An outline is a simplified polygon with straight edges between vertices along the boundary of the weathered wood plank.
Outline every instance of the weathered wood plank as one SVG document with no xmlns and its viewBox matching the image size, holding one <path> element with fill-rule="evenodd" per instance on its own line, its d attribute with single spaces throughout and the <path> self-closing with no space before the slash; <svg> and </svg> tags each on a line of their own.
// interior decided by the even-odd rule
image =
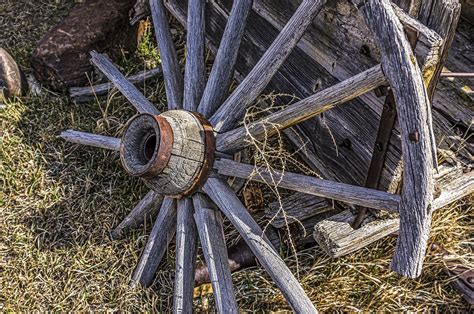
<svg viewBox="0 0 474 314">
<path fill-rule="evenodd" d="M 240 163 L 225 159 L 216 160 L 214 166 L 219 174 L 244 178 L 260 182 L 275 182 L 278 187 L 318 196 L 332 199 L 352 204 L 378 209 L 397 211 L 400 201 L 400 196 L 382 191 L 367 188 L 359 186 L 353 186 L 346 184 L 288 172 L 269 171 L 263 168 L 258 169 L 251 165 Z"/>
<path fill-rule="evenodd" d="M 190 31 L 187 32 L 186 47 L 186 59 L 184 83 L 184 99 L 183 108 L 187 110 L 194 111 L 197 109 L 203 93 L 205 82 L 204 45 L 205 43 L 205 21 L 204 17 L 205 9 L 205 0 L 188 0 L 188 9 L 187 24 Z"/>
<path fill-rule="evenodd" d="M 432 121 L 429 108 L 430 104 L 419 67 L 403 31 L 403 27 L 394 13 L 389 0 L 376 1 L 372 0 L 362 1 L 355 0 L 354 3 L 362 14 L 366 23 L 373 32 L 381 52 L 382 66 L 394 93 L 396 101 L 398 118 L 401 131 L 401 136 L 403 160 L 403 184 L 401 201 L 399 209 L 401 224 L 396 250 L 392 263 L 392 269 L 405 276 L 413 278 L 418 277 L 421 273 L 424 258 L 426 251 L 431 221 L 433 193 L 433 173 L 432 166 L 437 153 L 432 150 L 434 144 L 428 125 Z"/>
<path fill-rule="evenodd" d="M 61 132 L 60 137 L 69 142 L 84 145 L 90 146 L 112 150 L 119 151 L 120 147 L 121 140 L 118 138 L 100 135 L 69 129 L 65 131 Z"/>
<path fill-rule="evenodd" d="M 356 216 L 348 210 L 315 224 L 313 236 L 321 248 L 330 256 L 334 258 L 346 255 L 356 251 L 382 238 L 399 230 L 400 218 L 376 219 L 372 216 L 367 217 L 364 221 L 361 229 L 353 229 L 351 224 Z M 440 172 L 449 172 L 438 179 L 442 193 L 433 201 L 433 206 L 434 210 L 440 209 L 449 204 L 457 200 L 474 192 L 474 171 L 463 174 L 461 167 L 454 167 L 456 171 L 452 171 L 451 167 L 441 167 Z"/>
<path fill-rule="evenodd" d="M 198 237 L 196 225 L 194 219 L 194 208 L 191 198 L 185 198 L 177 201 L 177 219 L 176 242 L 176 267 L 174 284 L 173 305 L 173 309 L 174 313 L 192 313 L 193 305 L 194 278 L 197 248 L 197 239 Z"/>
<path fill-rule="evenodd" d="M 238 310 L 233 289 L 231 274 L 228 264 L 228 257 L 223 228 L 223 222 L 221 213 L 213 208 L 212 204 L 206 200 L 204 195 L 199 194 L 193 195 L 193 202 L 195 209 L 194 215 L 204 255 L 210 274 L 216 306 L 219 313 L 238 313 Z M 194 277 L 188 278 L 194 281 Z"/>
<path fill-rule="evenodd" d="M 443 43 L 440 52 L 439 62 L 433 71 L 433 77 L 432 79 L 433 83 L 428 88 L 429 98 L 433 99 L 436 88 L 438 82 L 443 68 L 448 57 L 448 53 L 452 44 L 456 32 L 456 28 L 461 14 L 461 5 L 458 0 L 426 0 L 421 2 L 421 7 L 419 13 L 419 20 L 424 24 L 438 33 L 443 39 Z"/>
<path fill-rule="evenodd" d="M 97 53 L 96 51 L 91 51 L 91 62 L 103 73 L 135 108 L 141 113 L 145 113 L 160 114 L 159 110 L 131 83 L 127 79 L 115 66 L 106 55 Z"/>
<path fill-rule="evenodd" d="M 164 7 L 163 0 L 150 0 L 150 6 L 156 39 L 159 49 L 165 84 L 166 93 L 168 105 L 168 109 L 173 109 L 182 108 L 183 94 L 183 79 L 175 47 L 172 39 L 170 30 Z"/>
<path fill-rule="evenodd" d="M 91 86 L 79 87 L 71 87 L 69 90 L 69 94 L 72 99 L 77 103 L 82 103 L 90 101 L 105 95 L 114 88 L 114 84 L 110 82 Z M 126 78 L 129 82 L 135 85 L 141 84 L 148 80 L 150 80 L 162 74 L 161 66 L 148 70 L 145 70 L 127 77 Z"/>
<path fill-rule="evenodd" d="M 247 18 L 252 6 L 253 0 L 240 0 L 234 2 L 216 56 L 204 93 L 203 97 L 199 106 L 198 111 L 209 118 L 221 104 L 223 102 L 232 79 L 241 41 L 243 36 Z"/>
<path fill-rule="evenodd" d="M 244 127 L 240 127 L 236 129 L 218 135 L 216 139 L 216 150 L 228 153 L 237 151 L 247 145 L 251 143 L 251 140 L 260 140 L 265 137 L 269 137 L 284 129 L 311 118 L 366 93 L 387 82 L 380 66 L 375 66 L 357 75 L 325 89 L 313 95 L 286 107 Z"/>
<path fill-rule="evenodd" d="M 349 209 L 342 212 L 314 225 L 314 238 L 321 248 L 330 256 L 334 258 L 340 257 L 349 254 L 358 250 L 398 230 L 399 222 L 398 218 L 383 219 L 379 220 L 372 216 L 365 218 L 360 228 L 356 229 L 352 228 L 352 223 L 356 216 Z"/>
<path fill-rule="evenodd" d="M 326 199 L 320 197 L 299 192 L 295 192 L 281 200 L 281 203 L 277 201 L 270 203 L 266 209 L 265 207 L 265 215 L 273 227 L 278 228 L 285 228 L 289 224 L 297 222 L 301 222 L 317 215 L 330 212 L 334 212 L 335 210 L 328 202 Z"/>
<path fill-rule="evenodd" d="M 163 196 L 156 193 L 150 190 L 130 212 L 115 228 L 110 231 L 110 236 L 112 240 L 117 240 L 123 237 L 128 230 L 136 228 L 144 222 L 147 217 L 151 218 L 157 213 L 161 206 L 163 200 Z"/>
<path fill-rule="evenodd" d="M 145 247 L 140 257 L 140 259 L 135 269 L 131 279 L 130 285 L 134 286 L 138 284 L 142 285 L 144 287 L 148 287 L 152 284 L 157 269 L 161 260 L 165 253 L 169 243 L 175 235 L 176 229 L 176 204 L 173 199 L 166 197 L 163 201 L 161 208 L 152 230 L 149 236 Z"/>
<path fill-rule="evenodd" d="M 306 29 L 321 9 L 326 0 L 304 0 L 295 13 L 266 52 L 244 80 L 240 83 L 236 89 L 215 113 L 211 116 L 210 121 L 216 130 L 222 132 L 232 129 L 237 123 L 241 121 L 245 113 L 247 107 L 258 97 L 284 62 L 296 45 Z"/>
<path fill-rule="evenodd" d="M 298 281 L 291 272 L 265 236 L 262 230 L 248 212 L 228 185 L 220 179 L 210 177 L 203 187 L 204 190 L 217 205 L 240 233 L 262 265 L 281 291 L 289 303 L 293 310 L 299 313 L 313 313 L 317 312 L 311 301 L 305 293 Z"/>
</svg>

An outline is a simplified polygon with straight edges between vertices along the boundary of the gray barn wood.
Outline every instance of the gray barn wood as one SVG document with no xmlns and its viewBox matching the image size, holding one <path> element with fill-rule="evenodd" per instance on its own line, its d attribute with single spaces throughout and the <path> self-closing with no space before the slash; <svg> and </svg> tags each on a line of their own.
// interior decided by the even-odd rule
<svg viewBox="0 0 474 314">
<path fill-rule="evenodd" d="M 351 211 L 347 210 L 344 212 L 317 223 L 314 227 L 314 237 L 319 246 L 330 256 L 334 258 L 346 255 L 358 250 L 382 238 L 399 230 L 399 218 L 377 219 L 370 215 L 365 219 L 361 228 L 354 230 L 351 225 L 355 217 Z M 462 173 L 462 168 L 457 166 L 455 167 L 441 167 L 439 172 L 450 171 L 445 176 L 438 179 L 441 191 L 440 195 L 433 201 L 433 210 L 439 209 L 457 200 L 474 192 L 474 172 Z"/>
<path fill-rule="evenodd" d="M 233 289 L 231 275 L 228 263 L 227 247 L 225 241 L 223 227 L 223 220 L 220 211 L 216 210 L 213 205 L 209 203 L 204 196 L 197 194 L 192 198 L 196 213 L 194 215 L 197 227 L 202 231 L 199 234 L 203 251 L 207 266 L 209 270 L 216 305 L 219 313 L 238 313 L 238 310 Z"/>
<path fill-rule="evenodd" d="M 252 165 L 240 163 L 225 159 L 215 160 L 214 166 L 220 175 L 233 176 L 244 178 L 248 178 L 259 182 L 268 183 L 276 182 L 278 187 L 309 194 L 336 200 L 370 208 L 381 209 L 397 212 L 400 202 L 400 196 L 382 191 L 367 188 L 359 186 L 354 186 L 342 183 L 317 178 L 289 172 L 269 171 L 265 167 L 256 168 Z"/>
<path fill-rule="evenodd" d="M 183 94 L 183 80 L 176 51 L 172 40 L 167 18 L 165 12 L 165 7 L 162 0 L 150 0 L 150 8 L 155 32 L 156 40 L 159 49 L 165 84 L 166 93 L 168 105 L 168 109 L 173 109 L 182 108 Z"/>
<path fill-rule="evenodd" d="M 110 236 L 112 240 L 116 240 L 122 238 L 127 231 L 138 227 L 144 222 L 146 218 L 154 217 L 159 210 L 161 206 L 163 199 L 163 195 L 160 195 L 152 191 L 149 191 L 130 212 L 115 228 L 110 231 Z"/>
<path fill-rule="evenodd" d="M 109 79 L 140 113 L 149 113 L 158 114 L 160 113 L 156 107 L 131 83 L 127 80 L 125 76 L 120 72 L 106 55 L 91 51 L 91 62 Z"/>
<path fill-rule="evenodd" d="M 140 257 L 140 259 L 133 273 L 130 284 L 133 286 L 139 284 L 145 287 L 151 286 L 155 277 L 155 274 L 161 260 L 165 253 L 169 243 L 175 235 L 176 229 L 176 202 L 170 198 L 164 198 L 160 211 L 149 236 L 145 247 Z"/>
<path fill-rule="evenodd" d="M 120 151 L 120 146 L 121 140 L 118 138 L 100 135 L 84 132 L 73 130 L 68 130 L 61 132 L 60 137 L 69 142 L 84 145 L 107 149 L 109 150 Z"/>
<path fill-rule="evenodd" d="M 197 239 L 198 237 L 196 225 L 194 219 L 194 208 L 192 199 L 186 198 L 177 201 L 176 254 L 176 267 L 174 284 L 173 311 L 176 313 L 192 313 L 194 290 L 194 276 L 197 251 Z"/>
<path fill-rule="evenodd" d="M 77 103 L 82 103 L 90 101 L 105 95 L 114 88 L 114 83 L 108 82 L 91 86 L 79 87 L 71 87 L 69 90 L 69 94 L 72 99 Z M 143 71 L 133 75 L 126 77 L 129 82 L 135 85 L 142 84 L 147 81 L 155 78 L 162 74 L 161 66 L 148 70 Z"/>
<path fill-rule="evenodd" d="M 311 301 L 307 296 L 298 281 L 293 275 L 272 245 L 261 229 L 253 219 L 234 193 L 228 185 L 220 179 L 210 177 L 203 187 L 204 190 L 217 205 L 238 231 L 249 246 L 254 254 L 281 291 L 293 310 L 299 313 L 316 313 L 317 311 Z"/>
<path fill-rule="evenodd" d="M 187 32 L 186 49 L 186 61 L 184 81 L 184 102 L 182 107 L 187 110 L 196 111 L 198 107 L 204 89 L 205 83 L 204 44 L 205 46 L 205 21 L 204 16 L 205 0 L 188 0 L 188 15 L 187 24 L 191 30 Z"/>
</svg>

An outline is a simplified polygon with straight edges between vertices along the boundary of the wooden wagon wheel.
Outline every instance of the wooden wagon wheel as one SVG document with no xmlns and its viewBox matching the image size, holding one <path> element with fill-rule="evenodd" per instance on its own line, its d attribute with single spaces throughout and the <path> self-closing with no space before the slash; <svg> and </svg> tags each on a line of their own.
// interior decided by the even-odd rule
<svg viewBox="0 0 474 314">
<path fill-rule="evenodd" d="M 68 130 L 60 135 L 68 141 L 119 151 L 123 166 L 130 175 L 142 177 L 151 190 L 111 234 L 118 238 L 124 230 L 137 223 L 147 212 L 161 204 L 161 208 L 132 279 L 133 283 L 149 286 L 170 241 L 176 232 L 176 264 L 174 310 L 190 312 L 192 306 L 197 240 L 199 236 L 211 278 L 217 308 L 221 312 L 238 312 L 228 266 L 221 213 L 225 215 L 239 232 L 267 272 L 275 282 L 293 309 L 298 312 L 316 312 L 313 304 L 257 224 L 225 181 L 225 175 L 261 181 L 277 176 L 280 187 L 366 207 L 399 212 L 401 217 L 400 235 L 392 267 L 403 275 L 414 277 L 419 275 L 425 251 L 431 216 L 433 149 L 434 145 L 431 136 L 429 103 L 418 65 L 408 42 L 388 0 L 353 1 L 374 33 L 382 53 L 382 64 L 374 67 L 274 113 L 244 128 L 235 126 L 243 119 L 246 108 L 254 102 L 294 48 L 306 29 L 323 6 L 326 0 L 304 0 L 273 43 L 253 69 L 229 97 L 225 99 L 231 80 L 247 16 L 252 7 L 252 0 L 239 0 L 234 2 L 209 78 L 205 85 L 204 43 L 204 0 L 188 0 L 187 57 L 183 81 L 166 17 L 163 0 L 151 0 L 150 4 L 157 40 L 161 55 L 169 111 L 161 113 L 121 74 L 105 55 L 92 52 L 92 63 L 106 75 L 140 113 L 129 121 L 121 139 Z M 253 166 L 229 160 L 228 155 L 248 145 L 248 137 L 261 138 L 305 120 L 361 95 L 388 82 L 394 91 L 402 133 L 404 161 L 404 184 L 401 196 L 381 191 L 290 173 L 260 171 L 255 175 Z M 264 128 L 269 122 L 275 127 L 270 129 Z"/>
</svg>

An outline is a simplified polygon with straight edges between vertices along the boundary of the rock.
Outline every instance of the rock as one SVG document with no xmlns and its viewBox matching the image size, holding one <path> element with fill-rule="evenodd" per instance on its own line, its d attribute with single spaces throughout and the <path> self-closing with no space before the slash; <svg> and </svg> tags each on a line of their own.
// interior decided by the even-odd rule
<svg viewBox="0 0 474 314">
<path fill-rule="evenodd" d="M 7 98 L 15 96 L 20 96 L 24 91 L 25 93 L 26 86 L 24 77 L 18 65 L 8 52 L 2 48 L 0 48 L 0 98 Z"/>
<path fill-rule="evenodd" d="M 88 84 L 87 74 L 94 70 L 89 61 L 89 51 L 96 50 L 114 55 L 112 48 L 122 47 L 127 50 L 136 46 L 136 30 L 129 23 L 129 12 L 135 2 L 134 0 L 112 0 L 108 1 L 96 0 L 87 0 L 83 2 L 75 4 L 70 13 L 61 23 L 50 30 L 39 42 L 32 56 L 31 63 L 36 78 L 42 83 L 57 91 L 73 86 L 83 86 Z"/>
</svg>

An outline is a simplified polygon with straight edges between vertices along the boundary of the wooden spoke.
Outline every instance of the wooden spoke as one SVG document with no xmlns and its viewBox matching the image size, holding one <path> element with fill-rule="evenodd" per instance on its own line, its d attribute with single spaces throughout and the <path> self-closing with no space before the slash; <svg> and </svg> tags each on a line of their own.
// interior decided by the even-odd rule
<svg viewBox="0 0 474 314">
<path fill-rule="evenodd" d="M 191 198 L 186 198 L 177 201 L 177 220 L 176 243 L 176 270 L 175 274 L 173 303 L 174 313 L 192 313 L 193 303 L 194 279 L 196 257 L 197 245 L 197 231 L 195 222 L 193 217 L 194 210 Z"/>
<path fill-rule="evenodd" d="M 209 270 L 212 286 L 218 313 L 238 313 L 232 282 L 230 270 L 228 264 L 228 255 L 224 235 L 222 217 L 219 211 L 215 210 L 213 205 L 201 194 L 197 194 L 193 196 L 193 200 L 195 211 L 195 218 L 205 259 Z"/>
<path fill-rule="evenodd" d="M 159 209 L 163 200 L 163 196 L 158 194 L 153 191 L 149 191 L 131 211 L 117 227 L 110 231 L 110 236 L 112 240 L 116 240 L 122 238 L 125 233 L 129 230 L 135 228 L 139 226 L 143 223 L 147 216 L 153 216 Z"/>
<path fill-rule="evenodd" d="M 185 77 L 184 98 L 183 108 L 192 111 L 196 111 L 200 102 L 204 88 L 205 82 L 204 46 L 205 44 L 205 22 L 204 18 L 205 0 L 188 0 L 187 30 L 186 57 Z"/>
<path fill-rule="evenodd" d="M 246 208 L 241 203 L 229 186 L 225 182 L 220 179 L 210 177 L 203 187 L 204 190 L 217 205 L 236 228 L 249 246 L 262 265 L 281 291 L 295 312 L 300 313 L 315 313 L 316 311 L 311 301 L 305 293 L 298 281 L 293 275 L 284 262 L 275 250 L 268 240 L 264 239 L 262 230 L 250 215 Z"/>
<path fill-rule="evenodd" d="M 69 142 L 84 145 L 118 151 L 120 150 L 120 146 L 121 140 L 118 138 L 100 135 L 79 131 L 69 129 L 65 131 L 61 132 L 60 137 Z"/>
<path fill-rule="evenodd" d="M 163 201 L 160 211 L 141 256 L 138 264 L 132 276 L 131 283 L 132 286 L 139 284 L 145 287 L 149 287 L 153 282 L 154 277 L 159 264 L 168 246 L 176 231 L 176 205 L 173 199 L 166 197 Z"/>
<path fill-rule="evenodd" d="M 222 132 L 230 130 L 241 120 L 245 113 L 246 108 L 257 98 L 289 55 L 296 45 L 306 29 L 311 23 L 322 7 L 326 0 L 304 0 L 278 36 L 253 69 L 231 95 L 209 120 L 217 131 Z"/>
<path fill-rule="evenodd" d="M 402 26 L 395 14 L 389 0 L 369 0 L 365 1 L 354 0 L 366 23 L 373 33 L 381 51 L 383 69 L 394 91 L 401 134 L 403 161 L 403 181 L 402 196 L 399 210 L 400 214 L 400 230 L 395 255 L 392 261 L 392 268 L 397 272 L 405 276 L 414 278 L 421 274 L 422 266 L 427 247 L 427 243 L 431 222 L 433 191 L 433 162 L 436 155 L 432 148 L 431 134 L 428 126 L 431 119 L 429 108 L 430 104 L 421 73 L 409 43 L 405 36 Z"/>
<path fill-rule="evenodd" d="M 130 82 L 127 79 L 116 67 L 106 55 L 97 53 L 96 51 L 91 51 L 91 62 L 99 69 L 130 102 L 140 113 L 145 113 L 160 114 L 157 108 Z"/>
<path fill-rule="evenodd" d="M 156 39 L 160 53 L 165 84 L 168 106 L 169 109 L 176 109 L 182 107 L 183 93 L 183 81 L 176 50 L 173 43 L 169 26 L 164 7 L 163 0 L 150 0 L 150 6 Z"/>
<path fill-rule="evenodd" d="M 256 171 L 254 166 L 247 164 L 240 163 L 227 159 L 220 159 L 215 162 L 214 166 L 218 171 L 219 174 L 244 178 L 261 182 L 276 182 L 279 187 L 300 192 L 336 200 L 352 204 L 378 209 L 383 209 L 397 212 L 400 201 L 400 196 L 386 192 L 348 184 L 325 180 L 289 172 L 282 173 L 275 171 L 270 172 L 265 169 L 260 169 Z"/>
<path fill-rule="evenodd" d="M 114 87 L 114 83 L 108 82 L 106 83 L 98 84 L 93 86 L 77 87 L 71 87 L 69 90 L 69 94 L 72 99 L 77 103 L 83 103 L 91 100 L 106 94 Z M 129 82 L 135 85 L 142 84 L 146 81 L 153 79 L 162 74 L 161 66 L 148 70 L 139 72 L 139 73 L 126 77 Z"/>
<path fill-rule="evenodd" d="M 244 32 L 247 17 L 252 7 L 253 0 L 241 0 L 234 1 L 217 54 L 205 89 L 204 94 L 199 106 L 198 111 L 207 117 L 211 116 L 224 100 L 224 98 L 229 87 L 234 73 L 234 68 L 240 45 Z"/>
<path fill-rule="evenodd" d="M 380 65 L 379 65 L 319 92 L 285 108 L 269 115 L 261 120 L 253 123 L 245 127 L 240 127 L 234 130 L 226 132 L 217 136 L 216 147 L 218 151 L 229 153 L 237 151 L 248 144 L 250 138 L 258 140 L 273 135 L 279 131 L 306 120 L 355 98 L 381 85 L 387 83 Z"/>
</svg>

